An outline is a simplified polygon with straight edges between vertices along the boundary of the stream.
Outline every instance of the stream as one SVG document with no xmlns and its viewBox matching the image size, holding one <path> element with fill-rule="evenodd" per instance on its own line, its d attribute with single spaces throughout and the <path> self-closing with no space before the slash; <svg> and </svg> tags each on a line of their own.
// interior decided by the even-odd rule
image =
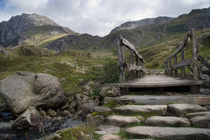
<svg viewBox="0 0 210 140">
<path fill-rule="evenodd" d="M 12 127 L 12 123 L 15 118 L 12 112 L 6 111 L 4 112 L 0 112 L 0 140 L 30 140 L 41 139 L 42 135 L 39 131 L 39 129 L 34 127 L 29 128 L 28 130 L 22 131 L 14 130 Z M 75 127 L 82 124 L 83 122 L 82 118 L 75 120 L 72 119 L 67 117 L 59 117 L 55 118 L 51 119 L 53 120 L 43 121 L 43 126 L 45 134 L 45 136 L 47 136 L 59 130 L 66 128 L 70 128 Z"/>
</svg>

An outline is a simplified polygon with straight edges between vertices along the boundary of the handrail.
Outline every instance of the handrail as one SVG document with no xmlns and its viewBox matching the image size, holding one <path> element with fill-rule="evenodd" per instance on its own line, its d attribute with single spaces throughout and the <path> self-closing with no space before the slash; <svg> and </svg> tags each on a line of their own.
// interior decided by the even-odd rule
<svg viewBox="0 0 210 140">
<path fill-rule="evenodd" d="M 167 57 L 164 63 L 165 63 L 165 74 L 171 76 L 179 76 L 179 72 L 178 69 L 181 69 L 181 76 L 182 78 L 186 77 L 186 73 L 185 68 L 190 68 L 190 71 L 193 71 L 193 79 L 195 80 L 199 80 L 199 75 L 198 60 L 202 61 L 203 63 L 207 63 L 203 61 L 201 57 L 199 57 L 198 52 L 198 47 L 196 42 L 195 31 L 194 29 L 189 29 L 191 30 L 187 32 L 183 40 L 177 47 L 177 48 L 171 55 Z M 185 60 L 184 51 L 188 41 L 189 36 L 190 37 L 192 44 L 192 59 Z M 179 63 L 178 60 L 178 53 L 181 53 L 181 60 Z M 190 65 L 193 65 L 192 70 L 190 66 Z M 174 59 L 174 62 L 172 62 L 172 59 Z"/>
<path fill-rule="evenodd" d="M 127 40 L 121 36 L 119 41 L 119 45 L 117 50 L 119 65 L 120 74 L 119 75 L 119 82 L 122 83 L 126 81 L 125 71 L 126 69 L 130 71 L 131 73 L 131 79 L 138 78 L 142 76 L 144 76 L 145 71 L 144 67 L 145 61 L 142 56 L 138 53 L 134 46 Z M 129 51 L 130 49 L 130 63 L 126 63 L 124 59 L 124 48 L 122 47 L 126 47 Z"/>
</svg>

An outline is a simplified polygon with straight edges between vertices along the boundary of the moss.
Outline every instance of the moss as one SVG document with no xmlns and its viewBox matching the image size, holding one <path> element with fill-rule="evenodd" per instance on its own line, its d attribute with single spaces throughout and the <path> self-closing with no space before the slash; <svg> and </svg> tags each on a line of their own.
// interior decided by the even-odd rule
<svg viewBox="0 0 210 140">
<path fill-rule="evenodd" d="M 60 130 L 59 132 L 61 136 L 61 138 L 57 139 L 53 138 L 52 140 L 93 140 L 91 139 L 99 140 L 100 136 L 100 135 L 95 134 L 94 132 L 96 129 L 96 128 L 87 124 L 77 127 L 73 128 L 71 128 L 63 130 Z"/>
</svg>

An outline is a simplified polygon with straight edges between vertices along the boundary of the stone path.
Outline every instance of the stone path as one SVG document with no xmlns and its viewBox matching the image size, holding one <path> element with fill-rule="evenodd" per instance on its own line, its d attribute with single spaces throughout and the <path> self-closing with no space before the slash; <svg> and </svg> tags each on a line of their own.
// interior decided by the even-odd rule
<svg viewBox="0 0 210 140">
<path fill-rule="evenodd" d="M 114 102 L 119 103 L 119 105 L 111 107 L 111 111 L 110 115 L 105 115 L 104 123 L 105 125 L 97 127 L 100 129 L 96 133 L 101 135 L 101 140 L 128 140 L 135 139 L 141 140 L 145 139 L 149 140 L 153 139 L 174 140 L 179 139 L 190 140 L 194 139 L 205 140 L 210 140 L 210 112 L 206 107 L 210 105 L 210 96 L 192 95 L 166 95 L 162 96 L 154 95 L 125 95 L 119 97 L 109 98 L 109 102 Z"/>
</svg>

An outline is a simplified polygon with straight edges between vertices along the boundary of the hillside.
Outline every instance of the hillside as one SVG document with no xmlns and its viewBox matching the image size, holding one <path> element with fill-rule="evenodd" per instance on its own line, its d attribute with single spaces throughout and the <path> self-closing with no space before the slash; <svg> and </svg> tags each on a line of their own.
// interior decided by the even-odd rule
<svg viewBox="0 0 210 140">
<path fill-rule="evenodd" d="M 171 40 L 177 37 L 191 28 L 195 28 L 197 30 L 208 28 L 210 27 L 210 8 L 205 8 L 207 9 L 199 9 L 193 10 L 188 14 L 181 15 L 178 17 L 166 23 L 162 24 L 155 24 L 140 26 L 132 29 L 128 29 L 120 30 L 119 31 L 110 33 L 110 34 L 103 38 L 103 46 L 108 48 L 115 47 L 117 44 L 118 39 L 121 35 L 126 38 L 136 46 L 141 47 L 147 47 L 164 41 Z"/>
<path fill-rule="evenodd" d="M 132 29 L 142 26 L 146 25 L 150 25 L 154 24 L 157 25 L 166 23 L 172 20 L 173 19 L 175 18 L 169 17 L 158 17 L 156 18 L 146 18 L 141 20 L 135 21 L 131 21 L 124 23 L 117 27 L 112 30 L 111 33 L 113 33 L 121 30 L 128 29 Z"/>
<path fill-rule="evenodd" d="M 25 14 L 23 13 L 22 15 L 18 15 L 11 18 L 10 20 L 1 22 L 0 25 L 0 45 L 4 46 L 5 47 L 11 47 L 22 44 L 23 43 L 27 44 L 31 42 L 33 42 L 30 44 L 36 44 L 36 43 L 41 41 L 47 39 L 52 36 L 57 36 L 63 34 L 75 34 L 73 31 L 68 28 L 60 26 L 56 23 L 47 17 L 36 14 Z"/>
<path fill-rule="evenodd" d="M 50 49 L 57 50 L 61 51 L 70 48 L 75 48 L 75 44 L 77 44 L 77 49 L 85 49 L 83 48 L 89 49 L 94 47 L 97 50 L 111 50 L 117 46 L 117 43 L 120 36 L 121 35 L 127 39 L 131 42 L 136 46 L 142 48 L 151 46 L 161 42 L 166 41 L 172 40 L 176 38 L 187 31 L 191 28 L 195 28 L 197 30 L 208 28 L 210 27 L 210 7 L 205 9 L 200 9 L 192 10 L 190 13 L 181 15 L 175 18 L 163 17 L 159 17 L 151 19 L 145 19 L 138 21 L 131 22 L 127 22 L 116 28 L 111 31 L 111 33 L 104 37 L 100 38 L 96 36 L 94 37 L 92 36 L 90 40 L 88 37 L 84 40 L 84 35 L 80 36 L 70 36 L 62 38 L 55 40 L 48 44 L 45 44 L 45 47 Z M 61 50 L 61 46 L 65 46 Z M 90 36 L 91 35 L 85 35 Z"/>
</svg>

